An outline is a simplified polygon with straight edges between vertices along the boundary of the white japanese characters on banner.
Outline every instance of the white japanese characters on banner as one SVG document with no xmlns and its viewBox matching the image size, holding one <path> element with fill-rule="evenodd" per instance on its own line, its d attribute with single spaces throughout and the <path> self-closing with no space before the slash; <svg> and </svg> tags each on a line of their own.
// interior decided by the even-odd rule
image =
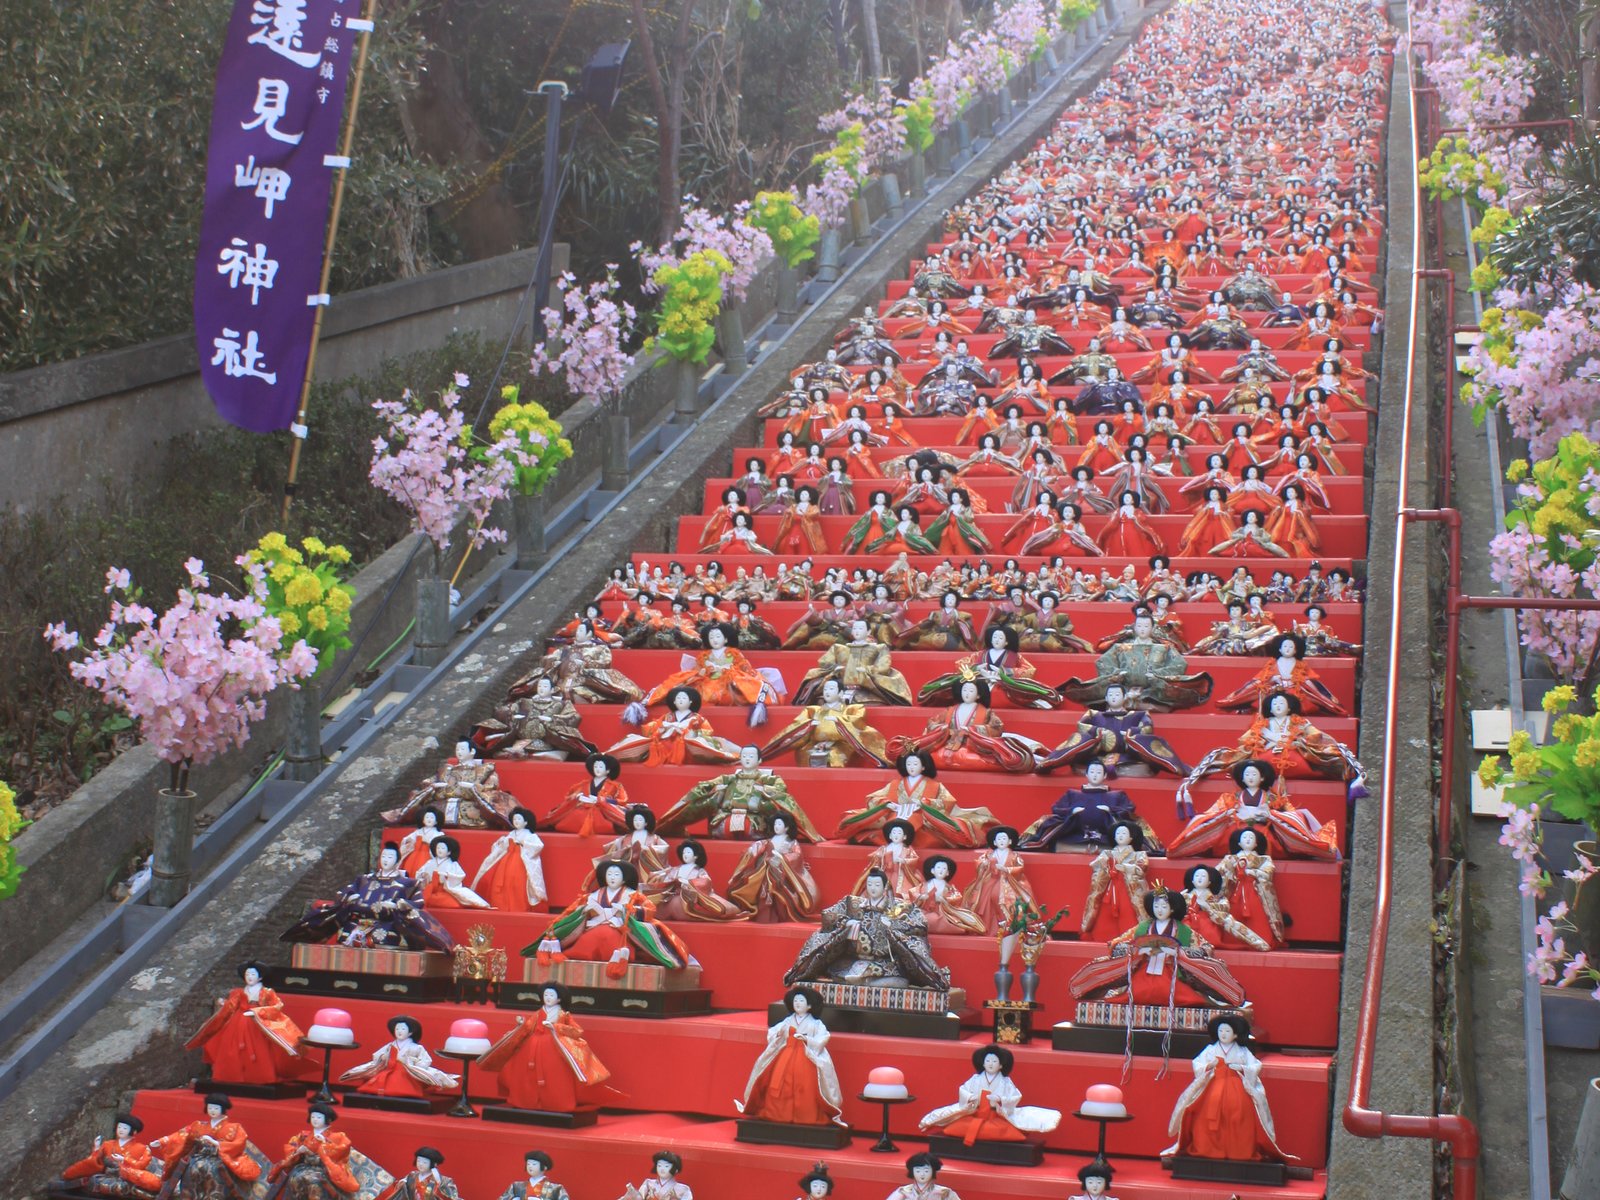
<svg viewBox="0 0 1600 1200">
<path fill-rule="evenodd" d="M 334 168 L 325 161 L 337 152 L 349 63 L 363 22 L 357 0 L 236 0 L 218 70 L 207 165 L 205 203 L 196 261 L 193 311 L 202 377 L 220 415 L 233 424 L 258 432 L 287 428 L 295 417 L 312 335 Z"/>
</svg>

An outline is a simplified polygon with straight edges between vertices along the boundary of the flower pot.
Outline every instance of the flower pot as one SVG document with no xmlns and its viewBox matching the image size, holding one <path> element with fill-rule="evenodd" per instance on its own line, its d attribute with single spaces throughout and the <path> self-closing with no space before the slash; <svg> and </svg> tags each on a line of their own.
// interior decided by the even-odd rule
<svg viewBox="0 0 1600 1200">
<path fill-rule="evenodd" d="M 818 246 L 818 267 L 816 277 L 820 283 L 831 283 L 838 279 L 840 271 L 840 232 L 836 226 L 828 226 L 821 230 Z"/>
<path fill-rule="evenodd" d="M 970 152 L 972 140 L 972 135 L 970 130 L 967 115 L 962 115 L 956 119 L 953 125 L 955 132 L 957 143 L 958 156 L 963 156 Z"/>
<path fill-rule="evenodd" d="M 433 667 L 443 661 L 451 636 L 450 611 L 450 581 L 429 572 L 416 580 L 416 619 L 413 660 L 418 666 Z"/>
<path fill-rule="evenodd" d="M 692 419 L 699 413 L 699 396 L 698 391 L 700 374 L 699 365 L 691 361 L 679 360 L 675 363 L 674 414 L 678 417 Z"/>
<path fill-rule="evenodd" d="M 1584 1100 L 1566 1171 L 1561 1184 L 1559 1195 L 1562 1200 L 1582 1200 L 1600 1193 L 1600 1078 L 1593 1078 L 1584 1091 Z"/>
<path fill-rule="evenodd" d="M 155 907 L 171 908 L 183 899 L 189 889 L 194 836 L 196 795 L 193 791 L 164 788 L 158 791 L 154 837 L 154 850 L 148 903 Z"/>
<path fill-rule="evenodd" d="M 909 193 L 912 198 L 919 199 L 926 195 L 926 166 L 925 155 L 923 151 L 912 151 L 909 160 L 908 181 Z"/>
<path fill-rule="evenodd" d="M 947 128 L 936 135 L 932 148 L 933 156 L 933 170 L 936 175 L 948 175 L 951 169 L 951 136 Z"/>
<path fill-rule="evenodd" d="M 898 177 L 892 173 L 885 173 L 880 180 L 880 185 L 886 211 L 890 218 L 897 219 L 903 214 L 903 203 L 900 190 Z"/>
<path fill-rule="evenodd" d="M 285 777 L 300 782 L 312 780 L 322 769 L 321 711 L 323 706 L 323 694 L 320 685 L 307 681 L 288 692 L 287 703 L 288 708 L 285 755 Z"/>
<path fill-rule="evenodd" d="M 780 261 L 777 269 L 776 286 L 776 316 L 780 324 L 791 324 L 798 314 L 799 302 L 799 270 Z"/>
<path fill-rule="evenodd" d="M 513 523 L 516 531 L 516 567 L 520 570 L 535 570 L 548 558 L 547 539 L 548 502 L 543 494 L 527 495 L 518 493 L 513 495 L 511 502 Z"/>
<path fill-rule="evenodd" d="M 859 195 L 851 199 L 849 207 L 849 219 L 853 243 L 860 245 L 866 242 L 871 233 L 871 223 L 866 201 Z"/>
<path fill-rule="evenodd" d="M 606 417 L 607 443 L 601 484 L 603 491 L 620 492 L 627 486 L 631 479 L 630 444 L 631 433 L 629 416 L 624 412 L 611 410 Z M 614 399 L 613 404 L 620 403 Z"/>
<path fill-rule="evenodd" d="M 726 373 L 733 376 L 742 375 L 747 368 L 746 342 L 742 317 L 742 304 L 730 299 L 718 316 L 718 344 Z"/>
<path fill-rule="evenodd" d="M 1010 86 L 1006 85 L 1001 87 L 996 94 L 998 105 L 998 111 L 995 117 L 993 128 L 997 131 L 1009 124 L 1013 116 L 1013 99 Z"/>
<path fill-rule="evenodd" d="M 1047 74 L 1052 74 L 1059 69 L 1060 61 L 1054 46 L 1047 46 L 1044 51 L 1042 62 L 1037 65 L 1041 68 L 1038 74 L 1042 77 Z"/>
</svg>

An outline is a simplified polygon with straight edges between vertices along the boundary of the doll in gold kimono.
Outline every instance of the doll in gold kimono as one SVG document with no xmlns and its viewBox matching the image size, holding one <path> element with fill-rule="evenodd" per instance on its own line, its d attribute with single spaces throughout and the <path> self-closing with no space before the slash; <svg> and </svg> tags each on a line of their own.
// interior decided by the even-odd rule
<svg viewBox="0 0 1600 1200">
<path fill-rule="evenodd" d="M 883 736 L 867 723 L 867 710 L 864 704 L 846 702 L 839 681 L 830 677 L 823 681 L 817 702 L 807 706 L 761 750 L 762 761 L 770 761 L 781 754 L 792 752 L 797 765 L 841 767 L 859 761 L 875 766 L 887 766 L 889 761 Z"/>
<path fill-rule="evenodd" d="M 869 622 L 864 618 L 851 621 L 849 642 L 836 642 L 825 651 L 814 668 L 806 674 L 794 693 L 794 702 L 800 705 L 814 704 L 820 696 L 827 681 L 835 680 L 853 703 L 909 705 L 913 702 L 909 687 L 903 675 L 893 667 L 889 647 L 873 639 Z"/>
</svg>

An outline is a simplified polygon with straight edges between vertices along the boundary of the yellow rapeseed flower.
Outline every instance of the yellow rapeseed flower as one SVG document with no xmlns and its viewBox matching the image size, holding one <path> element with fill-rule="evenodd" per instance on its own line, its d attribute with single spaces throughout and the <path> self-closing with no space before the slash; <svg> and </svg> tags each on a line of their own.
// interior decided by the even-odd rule
<svg viewBox="0 0 1600 1200">
<path fill-rule="evenodd" d="M 1585 727 L 1581 719 L 1572 714 L 1562 714 L 1552 724 L 1552 733 L 1556 740 L 1562 743 L 1570 743 L 1583 733 Z"/>
<path fill-rule="evenodd" d="M 1513 776 L 1519 782 L 1527 782 L 1532 780 L 1537 773 L 1540 765 L 1539 754 L 1530 751 L 1513 755 L 1511 761 Z"/>
<path fill-rule="evenodd" d="M 1589 769 L 1600 765 L 1600 743 L 1593 739 L 1579 742 L 1574 751 L 1574 764 L 1580 768 Z"/>
<path fill-rule="evenodd" d="M 331 545 L 326 548 L 326 557 L 331 561 L 338 564 L 348 564 L 351 560 L 351 555 L 347 548 L 342 545 Z"/>
<path fill-rule="evenodd" d="M 279 562 L 269 572 L 272 582 L 283 584 L 293 577 L 295 573 L 294 568 L 291 564 L 284 562 Z"/>
<path fill-rule="evenodd" d="M 1569 685 L 1562 685 L 1549 689 L 1544 695 L 1541 702 L 1543 708 L 1546 713 L 1553 714 L 1564 712 L 1576 699 L 1575 688 Z"/>
<path fill-rule="evenodd" d="M 300 618 L 293 612 L 287 610 L 279 614 L 280 626 L 285 637 L 292 637 L 300 632 L 302 625 Z"/>
<path fill-rule="evenodd" d="M 285 536 L 280 532 L 270 532 L 262 537 L 259 544 L 260 549 L 268 554 L 279 553 L 288 548 Z"/>
<path fill-rule="evenodd" d="M 1508 752 L 1514 756 L 1520 753 L 1525 753 L 1533 748 L 1532 738 L 1525 730 L 1515 730 L 1509 739 Z"/>
<path fill-rule="evenodd" d="M 335 586 L 328 589 L 324 601 L 329 611 L 338 616 L 343 616 L 349 612 L 352 604 L 352 594 L 349 588 L 342 586 Z"/>
<path fill-rule="evenodd" d="M 1477 775 L 1481 783 L 1487 788 L 1498 786 L 1502 779 L 1501 762 L 1499 755 L 1492 755 L 1486 757 L 1480 764 Z"/>
<path fill-rule="evenodd" d="M 1514 460 L 1506 466 L 1504 473 L 1507 481 L 1512 482 L 1518 482 L 1527 475 L 1529 470 L 1528 460 L 1519 458 Z"/>
<path fill-rule="evenodd" d="M 324 588 L 320 580 L 312 572 L 302 571 L 285 586 L 285 600 L 290 606 L 298 607 L 319 602 L 324 595 Z"/>
<path fill-rule="evenodd" d="M 302 540 L 302 546 L 306 552 L 315 555 L 323 555 L 326 550 L 326 546 L 319 538 L 313 537 L 307 537 Z"/>
<path fill-rule="evenodd" d="M 314 630 L 321 631 L 326 629 L 328 624 L 328 610 L 321 604 L 311 607 L 306 614 L 307 624 Z"/>
</svg>

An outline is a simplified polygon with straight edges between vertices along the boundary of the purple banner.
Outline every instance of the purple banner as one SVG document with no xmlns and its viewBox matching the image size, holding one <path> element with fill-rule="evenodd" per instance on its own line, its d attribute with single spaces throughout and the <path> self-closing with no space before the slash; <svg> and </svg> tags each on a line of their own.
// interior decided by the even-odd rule
<svg viewBox="0 0 1600 1200">
<path fill-rule="evenodd" d="M 295 417 L 310 347 L 334 169 L 326 160 L 337 153 L 348 70 L 363 24 L 357 0 L 236 0 L 218 70 L 207 164 L 205 202 L 196 261 L 193 309 L 201 375 L 221 417 L 257 433 L 290 427 Z"/>
</svg>

